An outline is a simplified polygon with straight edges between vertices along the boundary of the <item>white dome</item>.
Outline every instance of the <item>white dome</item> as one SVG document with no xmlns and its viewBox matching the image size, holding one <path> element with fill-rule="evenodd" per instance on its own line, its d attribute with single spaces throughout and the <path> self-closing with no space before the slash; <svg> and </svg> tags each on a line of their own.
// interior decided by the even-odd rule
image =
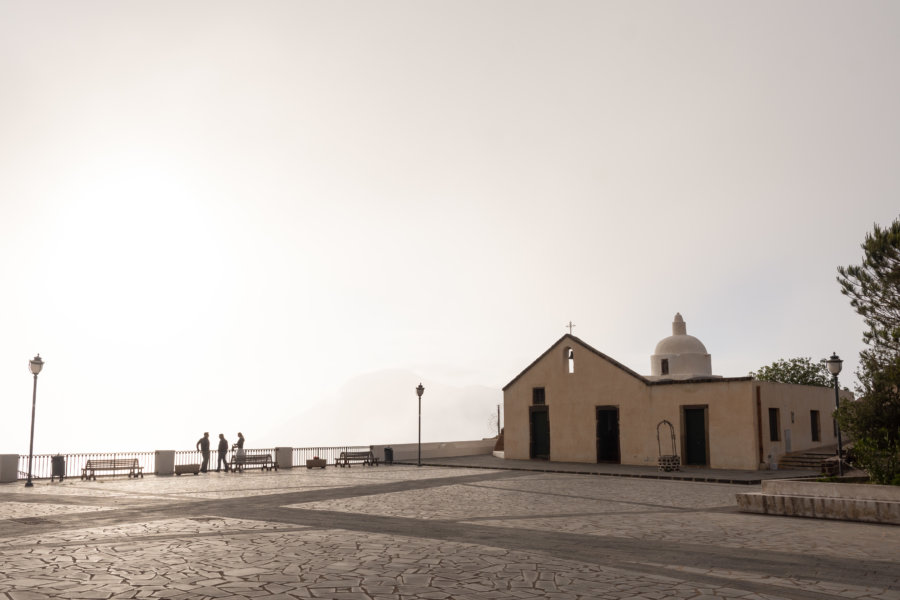
<svg viewBox="0 0 900 600">
<path fill-rule="evenodd" d="M 668 379 L 676 379 L 680 380 L 698 378 L 713 377 L 711 367 L 711 357 L 702 342 L 697 338 L 686 333 L 686 325 L 680 313 L 676 313 L 672 326 L 672 335 L 661 340 L 656 346 L 654 353 L 651 357 L 651 380 Z"/>
<path fill-rule="evenodd" d="M 681 335 L 675 335 L 665 338 L 658 343 L 653 354 L 684 354 L 688 353 L 699 354 L 707 354 L 708 352 L 702 342 L 694 336 L 685 334 Z"/>
</svg>

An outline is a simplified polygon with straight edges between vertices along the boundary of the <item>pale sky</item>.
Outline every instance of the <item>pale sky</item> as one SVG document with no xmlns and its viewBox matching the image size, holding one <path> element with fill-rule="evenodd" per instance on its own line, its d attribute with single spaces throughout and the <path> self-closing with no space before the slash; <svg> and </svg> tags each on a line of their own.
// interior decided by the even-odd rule
<svg viewBox="0 0 900 600">
<path fill-rule="evenodd" d="M 423 441 L 485 437 L 503 386 L 575 324 L 575 336 L 639 372 L 649 373 L 649 356 L 678 311 L 711 353 L 714 374 L 740 376 L 782 357 L 841 355 L 846 361 L 842 381 L 851 385 L 864 326 L 835 283 L 836 266 L 860 263 L 863 235 L 900 214 L 900 2 L 549 1 L 19 2 L 0 2 L 0 453 L 28 453 L 32 387 L 27 361 L 39 352 L 46 362 L 38 384 L 35 453 L 191 448 L 203 431 L 246 434 L 249 446 L 396 443 L 416 441 L 416 384 L 423 382 Z"/>
</svg>

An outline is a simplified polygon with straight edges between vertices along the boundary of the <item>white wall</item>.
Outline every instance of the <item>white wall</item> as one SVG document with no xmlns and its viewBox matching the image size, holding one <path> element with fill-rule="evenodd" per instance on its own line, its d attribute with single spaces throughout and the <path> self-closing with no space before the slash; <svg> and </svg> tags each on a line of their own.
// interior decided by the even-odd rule
<svg viewBox="0 0 900 600">
<path fill-rule="evenodd" d="M 428 459 L 480 455 L 491 455 L 496 441 L 495 437 L 481 440 L 466 441 L 421 443 L 422 460 Z M 419 446 L 415 443 L 374 445 L 372 447 L 375 456 L 380 460 L 384 460 L 384 446 L 393 447 L 394 461 L 404 461 L 417 460 Z"/>
</svg>

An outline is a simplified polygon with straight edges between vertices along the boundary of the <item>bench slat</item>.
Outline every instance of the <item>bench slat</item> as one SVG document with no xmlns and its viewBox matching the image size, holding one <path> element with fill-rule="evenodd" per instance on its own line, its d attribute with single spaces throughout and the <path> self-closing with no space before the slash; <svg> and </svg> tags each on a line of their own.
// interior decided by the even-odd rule
<svg viewBox="0 0 900 600">
<path fill-rule="evenodd" d="M 138 458 L 129 458 L 127 459 L 89 459 L 82 470 L 81 479 L 92 479 L 96 480 L 96 471 L 109 471 L 128 470 L 129 478 L 139 476 L 143 479 L 143 467 L 139 465 Z"/>
<path fill-rule="evenodd" d="M 345 451 L 340 453 L 339 457 L 335 461 L 335 466 L 347 467 L 351 467 L 351 463 L 356 462 L 366 465 L 371 465 L 378 466 L 378 460 L 371 451 Z"/>
<path fill-rule="evenodd" d="M 278 464 L 274 462 L 270 453 L 260 454 L 245 453 L 240 456 L 236 453 L 232 455 L 230 463 L 231 471 L 242 471 L 245 467 L 257 465 L 266 470 L 278 470 Z"/>
</svg>

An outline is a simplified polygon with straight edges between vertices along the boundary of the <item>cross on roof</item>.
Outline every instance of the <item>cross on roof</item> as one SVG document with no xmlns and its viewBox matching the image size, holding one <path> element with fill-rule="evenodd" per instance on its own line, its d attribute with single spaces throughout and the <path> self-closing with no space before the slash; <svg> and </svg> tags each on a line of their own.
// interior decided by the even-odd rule
<svg viewBox="0 0 900 600">
<path fill-rule="evenodd" d="M 571 336 L 574 327 L 576 326 L 570 320 L 566 327 L 569 329 L 569 333 Z"/>
</svg>

